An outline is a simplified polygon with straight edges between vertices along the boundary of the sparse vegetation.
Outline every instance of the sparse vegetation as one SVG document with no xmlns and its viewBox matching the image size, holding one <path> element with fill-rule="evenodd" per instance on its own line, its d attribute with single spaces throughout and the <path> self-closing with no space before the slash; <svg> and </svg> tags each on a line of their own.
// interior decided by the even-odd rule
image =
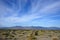
<svg viewBox="0 0 60 40">
<path fill-rule="evenodd" d="M 52 40 L 50 39 L 55 40 L 59 40 L 60 38 L 60 31 L 58 30 L 14 30 L 10 29 L 12 30 L 0 30 L 0 39 L 3 40 L 42 40 L 46 39 L 47 40 Z M 58 38 L 53 38 L 56 37 Z"/>
</svg>

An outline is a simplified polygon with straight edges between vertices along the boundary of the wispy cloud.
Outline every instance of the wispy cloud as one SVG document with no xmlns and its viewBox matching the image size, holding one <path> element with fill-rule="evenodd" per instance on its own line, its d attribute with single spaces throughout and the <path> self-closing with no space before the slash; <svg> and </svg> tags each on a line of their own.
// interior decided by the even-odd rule
<svg viewBox="0 0 60 40">
<path fill-rule="evenodd" d="M 2 4 L 0 4 L 0 21 L 1 22 L 0 25 L 2 25 L 5 24 L 4 26 L 7 25 L 11 23 L 11 24 L 14 24 L 14 23 L 24 23 L 24 22 L 30 22 L 30 21 L 32 22 L 32 20 L 34 20 L 39 18 L 40 21 L 40 18 L 42 18 L 41 20 L 46 18 L 47 15 L 55 14 L 55 12 L 57 12 L 58 10 L 60 10 L 60 1 L 56 1 L 56 2 L 49 1 L 50 3 L 46 2 L 43 3 L 42 0 L 40 1 L 40 0 L 30 1 L 30 8 L 28 8 L 29 11 L 26 12 L 26 14 L 24 14 L 25 13 L 23 10 L 26 10 L 26 8 L 23 7 L 26 5 L 26 7 L 29 6 L 29 4 L 27 5 L 27 2 L 28 2 L 27 0 L 24 1 L 23 2 L 20 0 L 17 1 L 19 3 L 17 3 L 18 5 L 16 6 L 16 4 L 12 3 L 13 6 L 12 8 L 7 7 L 3 2 L 1 2 Z M 49 21 L 50 22 L 51 20 L 49 20 L 47 19 L 47 22 Z M 23 14 L 20 11 L 24 12 Z M 10 1 L 6 1 L 11 3 Z M 19 15 L 22 14 L 21 16 L 18 16 Z M 21 4 L 20 1 L 23 3 Z M 48 16 L 49 19 L 49 16 Z M 42 23 L 43 23 L 43 20 Z M 26 3 L 24 4 L 24 3 Z M 22 10 L 22 9 L 24 9 Z M 6 16 L 8 16 L 6 17 Z M 42 3 L 41 2 L 42 2 Z M 52 3 L 51 3 L 52 2 Z M 14 6 L 15 6 L 15 7 Z M 14 8 L 13 8 L 14 7 Z M 31 8 L 31 9 L 30 8 Z M 6 24 L 5 24 L 6 23 Z M 8 24 L 7 24 L 8 23 Z"/>
</svg>

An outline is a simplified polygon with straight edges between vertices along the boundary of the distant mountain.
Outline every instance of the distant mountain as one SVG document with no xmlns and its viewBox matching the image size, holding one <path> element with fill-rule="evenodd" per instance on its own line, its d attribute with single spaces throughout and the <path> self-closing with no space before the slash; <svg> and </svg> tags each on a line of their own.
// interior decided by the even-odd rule
<svg viewBox="0 0 60 40">
<path fill-rule="evenodd" d="M 60 28 L 56 27 L 47 27 L 35 26 L 14 26 L 12 27 L 4 27 L 0 28 L 1 29 L 25 29 L 36 30 L 60 30 Z"/>
</svg>

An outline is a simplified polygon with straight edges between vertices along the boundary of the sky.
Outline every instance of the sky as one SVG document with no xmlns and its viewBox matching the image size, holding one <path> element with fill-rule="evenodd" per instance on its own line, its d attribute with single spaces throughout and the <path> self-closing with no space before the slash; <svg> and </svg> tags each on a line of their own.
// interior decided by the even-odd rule
<svg viewBox="0 0 60 40">
<path fill-rule="evenodd" d="M 60 27 L 60 0 L 0 0 L 0 27 L 6 27 L 19 26 L 37 26 L 50 27 Z"/>
</svg>

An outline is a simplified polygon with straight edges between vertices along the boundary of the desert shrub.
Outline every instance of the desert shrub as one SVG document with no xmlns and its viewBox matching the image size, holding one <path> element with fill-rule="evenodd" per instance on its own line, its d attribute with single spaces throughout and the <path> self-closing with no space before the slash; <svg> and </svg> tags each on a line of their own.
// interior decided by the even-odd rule
<svg viewBox="0 0 60 40">
<path fill-rule="evenodd" d="M 38 31 L 36 31 L 35 33 L 36 37 L 38 35 Z"/>
<path fill-rule="evenodd" d="M 32 37 L 32 40 L 36 40 L 36 37 Z"/>
<path fill-rule="evenodd" d="M 38 35 L 42 35 L 46 32 L 42 30 L 41 30 L 39 32 L 38 30 Z"/>
<path fill-rule="evenodd" d="M 47 35 L 50 37 L 52 37 L 52 35 Z"/>
</svg>

